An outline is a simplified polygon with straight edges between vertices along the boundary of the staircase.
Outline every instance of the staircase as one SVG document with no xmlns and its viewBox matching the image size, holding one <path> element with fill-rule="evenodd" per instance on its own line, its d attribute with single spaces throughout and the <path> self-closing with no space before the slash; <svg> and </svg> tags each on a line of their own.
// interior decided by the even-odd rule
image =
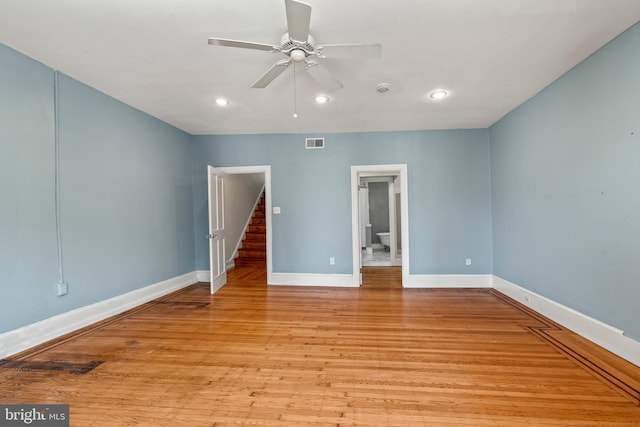
<svg viewBox="0 0 640 427">
<path fill-rule="evenodd" d="M 249 224 L 245 233 L 245 237 L 242 242 L 241 248 L 238 249 L 238 255 L 234 261 L 236 267 L 266 267 L 266 228 L 265 207 L 264 194 L 257 204 Z"/>
</svg>

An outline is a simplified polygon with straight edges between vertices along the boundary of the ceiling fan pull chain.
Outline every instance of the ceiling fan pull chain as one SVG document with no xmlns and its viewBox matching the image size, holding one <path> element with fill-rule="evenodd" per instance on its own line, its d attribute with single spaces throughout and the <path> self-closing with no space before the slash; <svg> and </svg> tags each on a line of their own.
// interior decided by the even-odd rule
<svg viewBox="0 0 640 427">
<path fill-rule="evenodd" d="M 297 97 L 296 78 L 296 64 L 294 61 L 293 66 L 293 74 L 294 102 L 294 109 L 293 118 L 297 118 L 298 117 L 297 112 Z"/>
</svg>

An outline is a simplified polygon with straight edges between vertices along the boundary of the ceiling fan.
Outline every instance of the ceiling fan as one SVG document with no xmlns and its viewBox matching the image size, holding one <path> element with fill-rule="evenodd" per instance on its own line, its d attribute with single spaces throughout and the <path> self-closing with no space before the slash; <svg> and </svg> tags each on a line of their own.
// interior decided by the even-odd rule
<svg viewBox="0 0 640 427">
<path fill-rule="evenodd" d="M 305 70 L 322 86 L 329 91 L 335 91 L 343 87 L 343 84 L 320 63 L 317 58 L 377 59 L 381 54 L 381 44 L 344 44 L 316 45 L 313 38 L 309 33 L 311 5 L 297 0 L 285 0 L 286 15 L 288 32 L 283 35 L 279 45 L 266 44 L 218 38 L 208 38 L 208 45 L 223 46 L 258 50 L 284 54 L 287 58 L 278 61 L 253 84 L 252 88 L 264 88 L 283 72 L 292 63 L 304 63 Z"/>
</svg>

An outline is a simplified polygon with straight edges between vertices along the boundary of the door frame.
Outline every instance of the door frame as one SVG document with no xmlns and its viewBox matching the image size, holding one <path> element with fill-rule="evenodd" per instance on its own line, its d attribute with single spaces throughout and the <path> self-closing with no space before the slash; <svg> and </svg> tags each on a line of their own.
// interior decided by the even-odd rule
<svg viewBox="0 0 640 427">
<path fill-rule="evenodd" d="M 266 248 L 267 270 L 267 284 L 272 283 L 273 268 L 272 257 L 272 216 L 271 177 L 271 165 L 256 165 L 254 166 L 245 166 L 217 167 L 216 169 L 228 175 L 235 174 L 243 174 L 264 173 L 265 185 L 265 210 L 266 232 Z"/>
<path fill-rule="evenodd" d="M 358 187 L 360 178 L 367 176 L 383 176 L 396 175 L 400 176 L 400 211 L 402 252 L 401 256 L 402 268 L 402 278 L 403 288 L 408 281 L 410 269 L 409 260 L 409 225 L 408 192 L 407 164 L 385 164 L 381 165 L 351 165 L 351 191 L 352 213 L 352 243 L 353 265 L 353 274 L 352 283 L 357 286 L 362 285 L 362 278 L 361 274 L 362 262 L 360 243 L 359 210 L 359 204 Z"/>
</svg>

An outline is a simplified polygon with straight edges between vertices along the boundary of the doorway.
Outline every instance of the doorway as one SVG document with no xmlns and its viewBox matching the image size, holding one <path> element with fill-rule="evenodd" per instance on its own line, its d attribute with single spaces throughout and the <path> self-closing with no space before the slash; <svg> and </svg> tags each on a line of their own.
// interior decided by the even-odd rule
<svg viewBox="0 0 640 427">
<path fill-rule="evenodd" d="M 400 205 L 401 207 L 400 182 L 399 175 L 368 175 L 359 177 L 358 187 L 359 199 L 359 225 L 362 266 L 400 266 L 402 242 L 400 228 L 401 224 Z"/>
<path fill-rule="evenodd" d="M 407 183 L 407 164 L 394 164 L 390 165 L 364 165 L 351 167 L 352 209 L 352 242 L 354 273 L 354 284 L 363 285 L 362 267 L 368 265 L 374 265 L 391 267 L 401 265 L 402 275 L 402 281 L 405 282 L 409 272 L 408 200 Z M 374 212 L 369 209 L 369 202 L 382 206 L 377 209 L 381 212 Z M 372 195 L 374 188 L 382 190 L 380 195 Z M 380 217 L 372 220 L 372 216 Z"/>
<path fill-rule="evenodd" d="M 273 270 L 272 263 L 272 229 L 271 208 L 272 204 L 271 193 L 271 165 L 263 165 L 259 166 L 248 166 L 226 167 L 219 167 L 215 170 L 224 175 L 245 175 L 264 174 L 264 190 L 266 237 L 266 266 L 267 284 L 272 282 L 271 278 Z M 231 249 L 226 252 L 232 253 L 236 250 Z M 235 239 L 232 245 L 233 247 L 237 243 Z M 244 223 L 239 226 L 244 226 Z"/>
</svg>

